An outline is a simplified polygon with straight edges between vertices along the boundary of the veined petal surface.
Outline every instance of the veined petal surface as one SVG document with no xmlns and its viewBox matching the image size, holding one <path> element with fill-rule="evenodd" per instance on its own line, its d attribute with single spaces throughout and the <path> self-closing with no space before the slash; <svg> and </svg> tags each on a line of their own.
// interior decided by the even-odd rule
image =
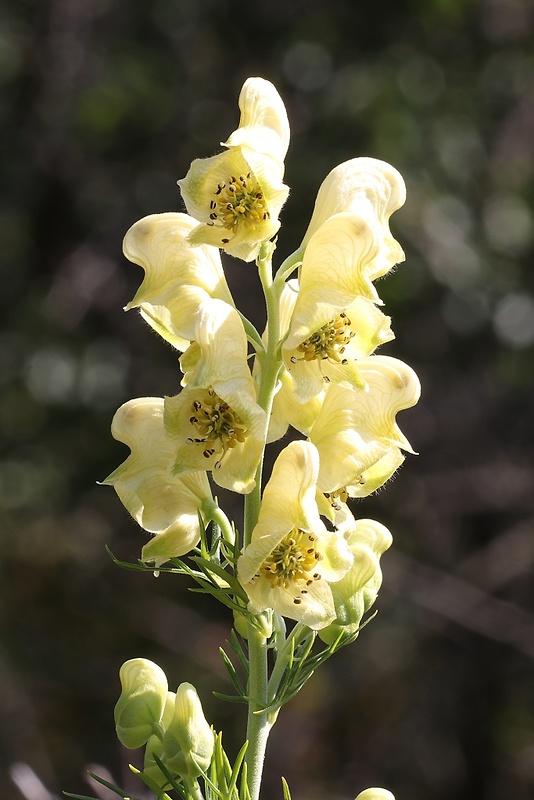
<svg viewBox="0 0 534 800">
<path fill-rule="evenodd" d="M 114 487 L 124 506 L 143 529 L 156 535 L 143 547 L 142 558 L 147 561 L 155 560 L 157 566 L 172 557 L 184 555 L 196 546 L 200 538 L 199 519 L 203 501 L 211 499 L 211 492 L 205 471 L 192 472 L 182 476 L 174 476 L 170 471 L 175 459 L 175 443 L 165 433 L 163 422 L 164 402 L 162 398 L 148 398 L 133 399 L 121 406 L 114 416 L 112 424 L 112 435 L 130 448 L 131 452 L 127 459 L 102 482 Z"/>
<path fill-rule="evenodd" d="M 271 477 L 265 488 L 258 521 L 253 531 L 251 541 L 238 561 L 238 576 L 249 597 L 249 608 L 255 614 L 269 607 L 285 616 L 300 621 L 314 629 L 320 629 L 333 621 L 335 614 L 329 582 L 340 580 L 352 564 L 352 555 L 343 536 L 337 532 L 327 530 L 320 518 L 315 498 L 319 462 L 317 450 L 308 442 L 294 441 L 283 450 L 275 463 Z"/>
<path fill-rule="evenodd" d="M 268 155 L 282 163 L 286 155 L 289 144 L 290 134 L 289 124 L 284 103 L 274 85 L 265 79 L 257 77 L 253 77 L 246 80 L 242 88 L 238 101 L 241 114 L 239 125 L 223 145 L 229 148 L 235 146 L 245 146 L 258 152 Z"/>
<path fill-rule="evenodd" d="M 280 225 L 278 217 L 290 189 L 283 184 L 284 160 L 289 142 L 289 126 L 284 105 L 274 86 L 260 77 L 246 80 L 241 92 L 239 102 L 241 113 L 240 124 L 225 143 L 226 151 L 206 159 L 197 159 L 193 161 L 185 178 L 178 181 L 188 213 L 201 223 L 191 233 L 189 239 L 192 244 L 208 244 L 221 248 L 230 254 L 247 262 L 254 260 L 258 255 L 261 244 L 275 235 Z"/>
<path fill-rule="evenodd" d="M 336 215 L 325 221 L 312 237 L 304 254 L 299 280 L 299 289 L 285 347 L 291 349 L 297 346 L 312 333 L 331 319 L 334 311 L 343 311 L 359 296 L 368 298 L 377 304 L 380 300 L 368 273 L 368 266 L 378 250 L 376 231 L 372 221 L 358 214 L 345 213 Z"/>
<path fill-rule="evenodd" d="M 192 327 L 197 306 L 206 297 L 215 297 L 233 305 L 233 299 L 226 283 L 218 248 L 207 245 L 192 247 L 187 238 L 198 222 L 186 214 L 169 212 L 147 216 L 135 223 L 126 233 L 123 243 L 123 252 L 127 259 L 143 268 L 145 276 L 134 298 L 126 305 L 126 310 L 138 307 L 145 320 L 165 339 L 182 352 L 192 338 Z"/>
<path fill-rule="evenodd" d="M 314 234 L 323 223 L 330 217 L 341 212 L 356 210 L 362 212 L 365 207 L 370 208 L 378 221 L 381 230 L 380 239 L 381 246 L 370 268 L 370 276 L 373 280 L 386 273 L 396 264 L 404 260 L 404 253 L 398 242 L 392 237 L 389 226 L 389 219 L 392 213 L 404 204 L 406 196 L 405 182 L 399 172 L 388 163 L 373 158 L 359 157 L 342 163 L 335 167 L 324 180 L 318 192 L 311 220 L 301 245 L 306 247 Z"/>
<path fill-rule="evenodd" d="M 372 356 L 360 363 L 360 371 L 366 385 L 364 389 L 353 389 L 339 384 L 330 384 L 325 392 L 322 408 L 308 436 L 318 449 L 321 460 L 321 466 L 318 485 L 322 492 L 332 492 L 343 486 L 361 486 L 363 492 L 367 493 L 365 486 L 368 479 L 378 489 L 377 483 L 381 476 L 386 480 L 395 471 L 401 458 L 397 451 L 401 448 L 413 453 L 409 442 L 397 426 L 396 415 L 400 410 L 413 406 L 419 398 L 420 384 L 414 371 L 400 360 L 384 356 Z M 358 496 L 356 488 L 353 495 Z"/>
</svg>

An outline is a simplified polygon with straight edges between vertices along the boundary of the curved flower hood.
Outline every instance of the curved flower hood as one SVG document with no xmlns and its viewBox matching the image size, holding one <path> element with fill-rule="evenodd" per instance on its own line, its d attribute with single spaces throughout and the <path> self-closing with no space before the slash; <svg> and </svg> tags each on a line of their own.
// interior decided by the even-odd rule
<svg viewBox="0 0 534 800">
<path fill-rule="evenodd" d="M 190 233 L 189 240 L 192 244 L 208 244 L 222 249 L 234 256 L 248 262 L 255 259 L 263 241 L 273 238 L 280 226 L 278 216 L 290 190 L 283 184 L 284 160 L 289 142 L 289 125 L 284 104 L 274 86 L 263 78 L 249 78 L 242 88 L 239 99 L 241 113 L 240 124 L 224 144 L 226 151 L 209 158 L 194 160 L 186 176 L 178 182 L 188 213 L 201 223 Z"/>
</svg>

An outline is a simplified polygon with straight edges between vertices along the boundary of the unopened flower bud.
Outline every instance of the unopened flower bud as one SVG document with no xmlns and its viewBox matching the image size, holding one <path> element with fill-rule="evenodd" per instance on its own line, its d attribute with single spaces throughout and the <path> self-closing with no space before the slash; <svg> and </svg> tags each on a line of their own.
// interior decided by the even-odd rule
<svg viewBox="0 0 534 800">
<path fill-rule="evenodd" d="M 271 609 L 266 609 L 264 612 L 256 616 L 255 624 L 258 629 L 267 640 L 273 635 L 273 615 Z M 244 639 L 248 639 L 247 618 L 244 614 L 234 611 L 233 617 L 234 619 L 234 628 Z"/>
<path fill-rule="evenodd" d="M 214 748 L 214 733 L 204 716 L 201 703 L 195 688 L 190 683 L 181 683 L 176 694 L 173 719 L 165 733 L 163 741 L 164 745 L 165 761 L 170 770 L 184 777 L 193 778 L 197 777 L 209 768 Z"/>
<path fill-rule="evenodd" d="M 395 800 L 394 795 L 389 791 L 384 788 L 369 788 L 361 792 L 356 798 L 356 800 Z"/>
<path fill-rule="evenodd" d="M 122 744 L 126 747 L 132 749 L 140 747 L 145 744 L 153 733 L 158 730 L 165 704 L 168 690 L 167 679 L 161 668 L 151 661 L 141 658 L 135 658 L 124 663 L 121 668 L 119 674 L 122 687 L 122 692 L 116 705 L 114 712 L 117 735 Z"/>
</svg>

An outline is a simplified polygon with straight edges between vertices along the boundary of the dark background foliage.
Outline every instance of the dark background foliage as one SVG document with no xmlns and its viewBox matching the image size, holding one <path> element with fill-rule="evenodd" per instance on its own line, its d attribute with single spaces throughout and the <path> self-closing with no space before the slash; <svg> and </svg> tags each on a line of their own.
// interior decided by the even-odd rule
<svg viewBox="0 0 534 800">
<path fill-rule="evenodd" d="M 394 548 L 383 557 L 384 579 L 376 617 L 354 645 L 327 664 L 281 714 L 269 751 L 264 797 L 281 797 L 279 774 L 288 778 L 295 800 L 324 797 L 348 800 L 369 785 L 387 785 L 400 800 L 526 800 L 534 794 L 534 589 L 533 354 L 534 350 L 533 207 L 534 91 L 533 6 L 526 0 L 258 0 L 251 4 L 213 0 L 6 0 L 0 11 L 0 97 L 2 194 L 0 208 L 3 331 L 0 335 L 1 522 L 0 795 L 5 800 L 50 800 L 66 790 L 88 792 L 84 776 L 88 765 L 127 783 L 130 754 L 119 751 L 111 719 L 121 661 L 140 654 L 164 666 L 173 686 L 190 679 L 199 687 L 208 718 L 224 729 L 227 748 L 234 753 L 243 734 L 243 713 L 209 694 L 230 689 L 217 650 L 229 634 L 229 617 L 207 599 L 189 594 L 184 580 L 125 572 L 112 564 L 104 545 L 122 559 L 135 561 L 145 540 L 109 488 L 95 485 L 127 455 L 108 433 L 113 411 L 130 396 L 174 394 L 179 384 L 176 356 L 134 313 L 122 314 L 142 275 L 121 256 L 121 236 L 134 221 L 149 213 L 182 208 L 176 183 L 192 159 L 214 153 L 238 122 L 237 95 L 246 76 L 261 75 L 278 85 L 293 127 L 286 176 L 292 192 L 284 213 L 279 257 L 287 256 L 301 240 L 321 180 L 336 163 L 361 154 L 392 162 L 406 177 L 409 202 L 391 221 L 408 260 L 378 286 L 398 338 L 383 350 L 410 362 L 422 377 L 423 399 L 399 420 L 420 456 L 409 458 L 396 479 L 376 496 L 355 505 L 355 514 L 378 518 L 394 531 Z M 238 300 L 262 324 L 255 267 L 228 260 L 229 279 Z"/>
</svg>

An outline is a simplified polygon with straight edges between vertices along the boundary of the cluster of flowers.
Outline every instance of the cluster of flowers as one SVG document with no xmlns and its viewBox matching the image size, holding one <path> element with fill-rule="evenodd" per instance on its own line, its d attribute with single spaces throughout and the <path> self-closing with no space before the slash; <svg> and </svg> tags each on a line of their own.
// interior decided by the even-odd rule
<svg viewBox="0 0 534 800">
<path fill-rule="evenodd" d="M 281 439 L 291 425 L 299 437 L 281 450 L 263 492 L 257 521 L 237 560 L 237 578 L 248 598 L 248 613 L 259 614 L 268 609 L 316 630 L 326 643 L 334 641 L 340 632 L 357 632 L 363 614 L 374 603 L 381 581 L 379 557 L 391 544 L 391 533 L 378 521 L 354 518 L 346 500 L 370 495 L 392 476 L 412 448 L 396 423 L 396 413 L 417 403 L 421 387 L 414 371 L 399 359 L 374 353 L 377 347 L 393 338 L 389 317 L 384 314 L 374 282 L 405 257 L 389 228 L 389 216 L 404 203 L 405 189 L 401 175 L 389 164 L 369 158 L 355 158 L 334 168 L 319 189 L 312 217 L 299 249 L 265 286 L 269 324 L 262 337 L 236 308 L 223 271 L 220 250 L 246 262 L 261 261 L 272 255 L 281 210 L 289 191 L 283 182 L 284 160 L 289 142 L 289 126 L 284 104 L 273 86 L 262 78 L 247 79 L 240 94 L 241 122 L 216 156 L 194 161 L 180 186 L 187 211 L 151 215 L 135 223 L 124 239 L 124 255 L 144 270 L 143 282 L 127 309 L 137 308 L 154 330 L 181 353 L 182 389 L 175 397 L 145 397 L 128 401 L 116 412 L 111 434 L 130 448 L 132 454 L 106 479 L 139 525 L 152 536 L 142 549 L 141 560 L 155 568 L 196 548 L 203 528 L 215 519 L 211 482 L 244 496 L 256 490 L 265 444 Z M 191 701 L 190 689 L 180 689 L 170 705 L 175 708 L 181 693 Z"/>
</svg>

